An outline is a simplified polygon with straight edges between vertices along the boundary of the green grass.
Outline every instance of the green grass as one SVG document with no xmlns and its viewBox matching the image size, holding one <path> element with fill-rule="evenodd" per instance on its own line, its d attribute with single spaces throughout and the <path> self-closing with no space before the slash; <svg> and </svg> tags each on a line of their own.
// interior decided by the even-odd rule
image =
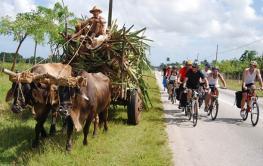
<svg viewBox="0 0 263 166">
<path fill-rule="evenodd" d="M 82 133 L 74 133 L 73 149 L 71 153 L 65 152 L 66 135 L 59 132 L 55 137 L 45 139 L 39 148 L 35 149 L 31 149 L 31 143 L 34 136 L 34 128 L 35 122 L 28 111 L 20 115 L 15 115 L 9 112 L 8 109 L 0 111 L 5 113 L 0 114 L 0 164 L 27 165 L 94 165 L 98 166 L 103 165 L 123 165 L 127 166 L 132 165 L 171 165 L 171 153 L 168 147 L 167 138 L 163 117 L 162 105 L 160 101 L 160 95 L 156 80 L 151 77 L 147 77 L 146 80 L 149 83 L 150 87 L 149 93 L 152 100 L 153 106 L 149 111 L 144 111 L 142 115 L 142 119 L 139 125 L 135 126 L 130 126 L 126 124 L 127 114 L 124 108 L 120 107 L 118 111 L 112 112 L 111 111 L 112 117 L 109 124 L 109 131 L 104 134 L 101 130 L 95 139 L 90 134 L 88 138 L 89 143 L 87 147 L 82 145 L 83 135 Z M 1 91 L 0 102 L 3 103 L 6 90 L 10 87 L 10 83 L 7 81 L 7 77 L 0 76 Z M 46 130 L 48 131 L 49 123 L 45 123 Z M 90 131 L 93 131 L 93 125 Z"/>
<path fill-rule="evenodd" d="M 31 68 L 29 67 L 32 67 L 32 64 L 22 63 L 18 63 L 17 62 L 16 67 L 15 69 L 20 72 Z M 3 63 L 5 64 L 0 63 L 0 67 L 7 68 L 7 69 L 11 69 L 12 63 Z"/>
<path fill-rule="evenodd" d="M 227 85 L 227 89 L 228 88 L 232 90 L 238 91 L 241 90 L 242 85 L 242 81 L 237 80 L 227 79 L 226 81 Z M 263 97 L 263 92 L 261 91 L 257 91 L 257 95 L 260 97 Z M 259 87 L 258 83 L 257 86 L 258 87 Z"/>
</svg>

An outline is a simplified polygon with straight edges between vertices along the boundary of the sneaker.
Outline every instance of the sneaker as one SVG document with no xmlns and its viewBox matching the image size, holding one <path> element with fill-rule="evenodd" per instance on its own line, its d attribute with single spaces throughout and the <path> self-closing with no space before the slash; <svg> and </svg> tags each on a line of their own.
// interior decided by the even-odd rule
<svg viewBox="0 0 263 166">
<path fill-rule="evenodd" d="M 206 106 L 204 109 L 204 112 L 208 112 L 208 108 Z"/>
</svg>

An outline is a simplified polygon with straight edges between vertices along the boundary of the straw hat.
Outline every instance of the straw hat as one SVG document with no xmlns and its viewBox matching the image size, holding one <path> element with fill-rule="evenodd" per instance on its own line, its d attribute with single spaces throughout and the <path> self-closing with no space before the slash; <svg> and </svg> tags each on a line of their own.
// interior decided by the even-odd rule
<svg viewBox="0 0 263 166">
<path fill-rule="evenodd" d="M 103 11 L 96 6 L 94 6 L 90 11 L 90 13 L 94 13 L 95 11 L 99 11 L 99 13 L 103 13 L 101 12 Z"/>
</svg>

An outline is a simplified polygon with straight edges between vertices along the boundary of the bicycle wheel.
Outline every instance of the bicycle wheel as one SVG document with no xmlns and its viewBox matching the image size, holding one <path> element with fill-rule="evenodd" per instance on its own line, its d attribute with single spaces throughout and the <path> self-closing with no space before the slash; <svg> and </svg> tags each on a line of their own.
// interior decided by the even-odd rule
<svg viewBox="0 0 263 166">
<path fill-rule="evenodd" d="M 185 116 L 188 116 L 187 109 L 186 107 L 183 107 L 183 110 L 185 114 Z"/>
<path fill-rule="evenodd" d="M 215 100 L 212 104 L 212 106 L 210 110 L 212 120 L 215 120 L 217 116 L 218 112 L 219 104 L 218 105 L 218 101 L 216 98 Z"/>
<path fill-rule="evenodd" d="M 208 106 L 207 115 L 208 116 L 212 115 L 211 114 L 211 111 L 210 106 Z"/>
<path fill-rule="evenodd" d="M 186 108 L 185 106 L 185 111 L 189 121 L 190 119 L 191 121 L 192 115 L 191 106 L 187 106 Z"/>
<path fill-rule="evenodd" d="M 251 113 L 251 121 L 253 126 L 256 126 L 258 122 L 259 118 L 259 107 L 257 102 L 255 102 L 252 104 Z"/>
<path fill-rule="evenodd" d="M 174 105 L 176 102 L 176 90 L 174 86 L 173 91 L 173 95 L 172 93 L 173 97 Z"/>
<path fill-rule="evenodd" d="M 174 99 L 173 95 L 170 95 L 170 100 L 172 103 L 173 105 L 174 103 Z"/>
<path fill-rule="evenodd" d="M 243 121 L 245 121 L 248 117 L 248 112 L 246 108 L 245 112 L 240 111 L 240 115 Z"/>
<path fill-rule="evenodd" d="M 201 96 L 198 100 L 199 103 L 199 107 L 200 109 L 203 103 L 203 100 Z"/>
<path fill-rule="evenodd" d="M 198 102 L 196 99 L 193 106 L 193 126 L 195 127 L 197 125 L 198 115 Z"/>
</svg>

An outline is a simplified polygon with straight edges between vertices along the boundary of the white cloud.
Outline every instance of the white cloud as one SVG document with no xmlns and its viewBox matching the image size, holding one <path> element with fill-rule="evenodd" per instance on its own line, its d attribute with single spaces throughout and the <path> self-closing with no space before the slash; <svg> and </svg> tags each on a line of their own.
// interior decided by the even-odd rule
<svg viewBox="0 0 263 166">
<path fill-rule="evenodd" d="M 113 18 L 117 18 L 121 27 L 124 23 L 128 26 L 134 24 L 136 28 L 147 27 L 148 31 L 147 33 L 155 42 L 153 43 L 152 60 L 155 64 L 165 60 L 167 56 L 176 56 L 172 59 L 182 60 L 186 58 L 194 57 L 198 51 L 201 57 L 207 57 L 210 55 L 214 55 L 216 44 L 219 43 L 221 51 L 227 49 L 242 45 L 258 39 L 263 38 L 263 19 L 262 15 L 258 15 L 254 8 L 252 7 L 255 0 L 168 0 L 114 0 Z M 97 5 L 104 11 L 103 15 L 106 19 L 108 12 L 108 1 L 104 0 L 63 0 L 77 16 L 86 15 L 90 16 L 89 11 L 93 5 Z M 1 0 L 0 9 L 0 17 L 7 13 L 13 15 L 19 11 L 27 11 L 35 7 L 33 0 Z M 223 58 L 231 58 L 235 56 L 239 56 L 241 52 L 234 52 L 220 56 Z M 254 49 L 260 52 L 263 51 L 262 44 L 259 43 L 248 47 Z M 46 6 L 52 6 L 55 2 L 54 0 L 46 0 L 50 3 Z"/>
<path fill-rule="evenodd" d="M 36 8 L 35 3 L 33 0 L 1 0 L 0 7 L 0 17 L 8 15 L 13 17 L 18 13 L 23 12 L 27 12 L 32 10 Z"/>
</svg>

